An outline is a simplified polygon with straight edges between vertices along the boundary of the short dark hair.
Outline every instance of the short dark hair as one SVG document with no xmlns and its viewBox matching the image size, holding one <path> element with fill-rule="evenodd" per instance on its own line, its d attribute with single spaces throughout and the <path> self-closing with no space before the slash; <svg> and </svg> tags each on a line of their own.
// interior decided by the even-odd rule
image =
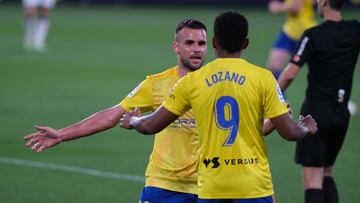
<svg viewBox="0 0 360 203">
<path fill-rule="evenodd" d="M 197 20 L 193 19 L 184 19 L 186 20 L 182 20 L 178 25 L 176 29 L 176 34 L 184 28 L 187 27 L 187 28 L 198 29 L 205 29 L 203 30 L 207 31 L 207 29 L 205 25 L 201 22 Z"/>
<path fill-rule="evenodd" d="M 348 0 L 329 0 L 329 4 L 331 8 L 336 10 L 339 11 L 341 10 L 347 1 Z"/>
<path fill-rule="evenodd" d="M 218 41 L 221 48 L 230 53 L 240 52 L 242 49 L 244 43 L 247 38 L 248 32 L 248 21 L 244 16 L 237 12 L 231 11 L 221 13 L 217 16 L 214 22 L 214 36 Z"/>
</svg>

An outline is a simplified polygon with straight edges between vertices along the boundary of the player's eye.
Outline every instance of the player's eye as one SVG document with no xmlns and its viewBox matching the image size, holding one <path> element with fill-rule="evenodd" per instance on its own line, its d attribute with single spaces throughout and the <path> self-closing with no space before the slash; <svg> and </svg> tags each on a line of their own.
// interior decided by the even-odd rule
<svg viewBox="0 0 360 203">
<path fill-rule="evenodd" d="M 206 41 L 199 41 L 198 44 L 200 46 L 205 46 L 206 45 Z"/>
<path fill-rule="evenodd" d="M 194 44 L 194 41 L 190 40 L 186 40 L 188 41 L 185 41 L 185 45 L 190 45 Z"/>
</svg>

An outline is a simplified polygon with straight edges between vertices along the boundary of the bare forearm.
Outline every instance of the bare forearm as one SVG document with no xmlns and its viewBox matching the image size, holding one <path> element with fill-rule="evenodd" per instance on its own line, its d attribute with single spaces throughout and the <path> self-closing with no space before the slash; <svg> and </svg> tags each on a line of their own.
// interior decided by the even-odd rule
<svg viewBox="0 0 360 203">
<path fill-rule="evenodd" d="M 278 84 L 279 84 L 281 90 L 284 91 L 285 91 L 295 78 L 297 75 L 300 69 L 300 67 L 292 63 L 289 63 L 285 69 L 280 76 L 278 80 Z"/>
<path fill-rule="evenodd" d="M 309 135 L 310 131 L 307 127 L 299 125 L 294 125 L 294 126 L 290 132 L 286 134 L 282 135 L 281 136 L 285 139 L 289 141 L 297 141 L 302 139 L 306 136 Z"/>
<path fill-rule="evenodd" d="M 130 120 L 130 127 L 131 125 L 134 129 L 143 134 L 154 134 L 158 132 L 155 128 L 151 128 L 150 125 L 151 120 L 150 115 L 146 115 L 148 116 L 138 117 L 132 117 Z"/>
<path fill-rule="evenodd" d="M 316 123 L 312 118 L 311 116 L 307 116 L 304 121 L 304 119 L 300 119 L 297 123 L 293 122 L 289 115 L 287 114 L 283 114 L 283 115 L 270 119 L 272 124 L 273 124 L 280 136 L 284 139 L 290 141 L 294 141 L 303 139 L 306 136 L 310 134 L 314 134 L 317 130 Z"/>
<path fill-rule="evenodd" d="M 172 113 L 162 106 L 160 106 L 156 111 L 149 115 L 141 117 L 131 117 L 129 121 L 130 128 L 131 127 L 135 129 L 139 132 L 143 134 L 154 134 L 159 132 L 165 128 L 171 123 L 176 120 L 179 116 Z"/>
<path fill-rule="evenodd" d="M 118 122 L 124 112 L 124 110 L 120 107 L 116 106 L 96 113 L 93 115 L 73 125 L 64 128 L 59 130 L 61 140 L 63 141 L 75 139 L 87 136 L 98 133 L 99 132 L 104 131 L 115 126 Z"/>
</svg>

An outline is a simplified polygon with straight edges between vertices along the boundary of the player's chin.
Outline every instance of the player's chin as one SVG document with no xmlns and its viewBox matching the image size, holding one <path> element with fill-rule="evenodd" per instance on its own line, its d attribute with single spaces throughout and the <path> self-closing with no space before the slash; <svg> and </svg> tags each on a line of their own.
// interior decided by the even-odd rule
<svg viewBox="0 0 360 203">
<path fill-rule="evenodd" d="M 192 67 L 192 69 L 198 70 L 196 69 L 198 69 L 202 66 L 203 62 L 203 60 L 197 59 L 193 59 L 189 61 L 191 62 L 190 63 Z"/>
</svg>

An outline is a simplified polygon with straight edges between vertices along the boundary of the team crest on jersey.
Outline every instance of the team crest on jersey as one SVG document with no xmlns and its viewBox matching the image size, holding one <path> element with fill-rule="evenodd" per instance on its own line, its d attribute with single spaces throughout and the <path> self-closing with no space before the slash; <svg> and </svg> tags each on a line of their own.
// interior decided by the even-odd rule
<svg viewBox="0 0 360 203">
<path fill-rule="evenodd" d="M 285 100 L 282 92 L 278 84 L 277 84 L 276 88 L 277 90 L 277 94 L 280 102 L 285 102 Z"/>
<path fill-rule="evenodd" d="M 143 83 L 140 84 L 131 91 L 127 96 L 130 98 L 134 96 L 139 90 L 142 84 Z"/>
</svg>

